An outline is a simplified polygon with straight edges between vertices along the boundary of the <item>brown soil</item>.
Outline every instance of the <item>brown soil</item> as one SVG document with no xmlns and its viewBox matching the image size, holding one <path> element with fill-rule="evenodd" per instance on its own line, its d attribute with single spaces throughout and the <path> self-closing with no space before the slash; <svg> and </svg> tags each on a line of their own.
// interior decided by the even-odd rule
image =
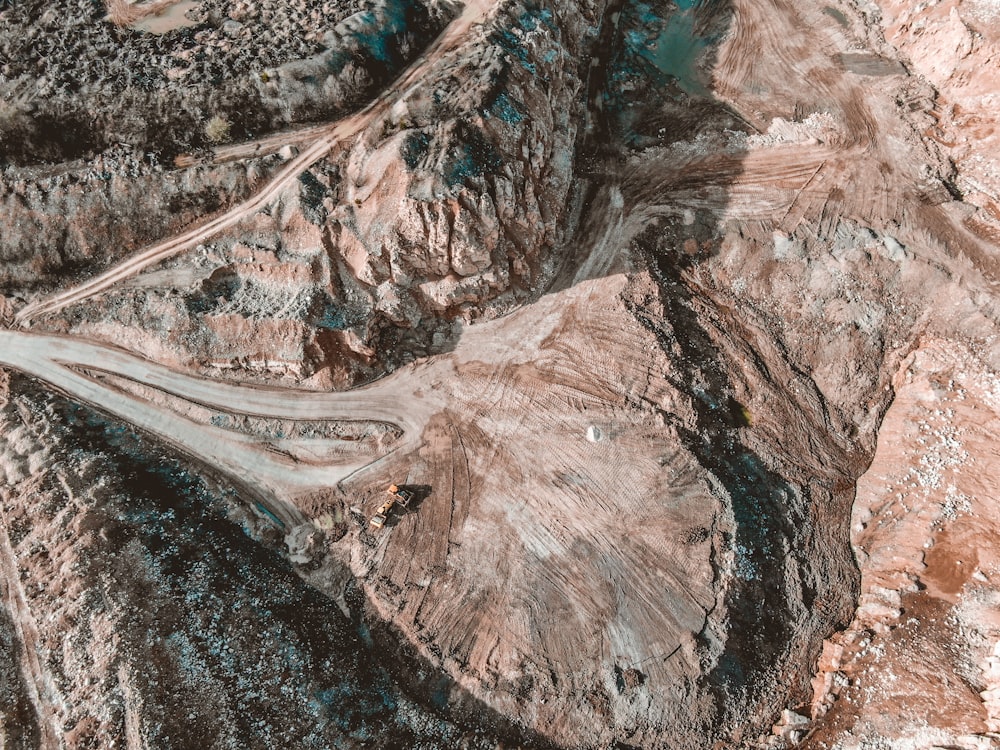
<svg viewBox="0 0 1000 750">
<path fill-rule="evenodd" d="M 133 742 L 180 748 L 210 716 L 265 715 L 270 745 L 307 746 L 312 712 L 324 715 L 322 743 L 406 742 L 477 747 L 499 739 L 577 748 L 640 747 L 988 748 L 1000 726 L 1000 563 L 995 551 L 1000 398 L 995 210 L 987 66 L 993 23 L 980 5 L 872 6 L 739 0 L 646 17 L 635 3 L 567 2 L 552 12 L 509 2 L 469 4 L 421 54 L 398 38 L 398 81 L 344 119 L 184 160 L 177 174 L 217 181 L 219 202 L 184 230 L 114 251 L 125 260 L 43 292 L 23 221 L 11 220 L 11 300 L 3 299 L 3 319 L 35 330 L 0 330 L 0 360 L 71 399 L 57 402 L 16 379 L 4 406 L 0 572 L 21 679 L 11 686 L 13 712 L 32 711 L 41 744 Z M 235 487 L 228 510 L 288 561 L 240 545 L 218 519 L 199 527 L 193 495 L 175 508 L 159 495 L 130 517 L 136 485 L 101 482 L 132 457 L 153 483 L 155 444 L 187 456 L 187 467 Z M 88 161 L 51 174 L 23 167 L 4 174 L 12 204 L 78 242 L 96 209 L 61 199 Z M 199 582 L 183 578 L 202 532 L 239 552 L 203 560 L 212 610 L 189 603 L 173 616 L 168 603 Z M 673 23 L 688 23 L 702 52 L 689 70 L 657 71 L 650 56 Z M 320 55 L 284 65 L 277 94 L 291 111 L 329 59 Z M 368 522 L 390 482 L 413 488 L 420 498 L 377 531 Z M 230 619 L 269 693 L 243 690 L 248 670 L 217 647 Z M 254 726 L 221 718 L 214 747 L 255 739 Z M 364 39 L 364 13 L 338 24 L 338 41 Z M 269 658 L 289 628 L 299 628 L 290 664 Z M 332 672 L 347 674 L 343 685 L 288 695 Z M 394 674 L 376 654 L 390 640 L 402 654 Z M 165 688 L 174 675 L 204 675 L 189 691 Z M 281 581 L 278 600 L 252 575 L 259 569 Z M 74 401 L 141 429 L 142 441 Z M 156 180 L 156 169 L 138 170 L 132 190 Z M 150 226 L 168 226 L 170 211 L 153 209 Z M 226 576 L 246 582 L 225 599 Z M 66 623 L 74 647 L 56 647 Z M 289 583 L 292 569 L 317 589 Z M 301 619 L 289 597 L 310 603 Z"/>
</svg>

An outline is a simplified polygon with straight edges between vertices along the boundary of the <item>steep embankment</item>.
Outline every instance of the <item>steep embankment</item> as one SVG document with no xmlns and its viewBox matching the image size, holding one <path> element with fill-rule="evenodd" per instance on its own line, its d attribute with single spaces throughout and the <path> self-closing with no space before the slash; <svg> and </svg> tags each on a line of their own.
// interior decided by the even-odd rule
<svg viewBox="0 0 1000 750">
<path fill-rule="evenodd" d="M 436 58 L 420 58 L 406 87 L 382 95 L 390 103 L 357 138 L 308 171 L 279 195 L 279 210 L 251 218 L 211 241 L 199 272 L 150 278 L 139 292 L 116 292 L 101 305 L 83 310 L 78 332 L 100 335 L 151 351 L 174 352 L 189 363 L 216 364 L 215 372 L 306 378 L 320 372 L 318 383 L 344 386 L 453 343 L 456 320 L 492 317 L 537 294 L 553 272 L 569 214 L 577 123 L 584 120 L 583 64 L 599 23 L 601 9 L 582 7 L 557 20 L 550 11 L 511 4 Z M 179 297 L 168 290 L 184 284 L 191 286 Z"/>
</svg>

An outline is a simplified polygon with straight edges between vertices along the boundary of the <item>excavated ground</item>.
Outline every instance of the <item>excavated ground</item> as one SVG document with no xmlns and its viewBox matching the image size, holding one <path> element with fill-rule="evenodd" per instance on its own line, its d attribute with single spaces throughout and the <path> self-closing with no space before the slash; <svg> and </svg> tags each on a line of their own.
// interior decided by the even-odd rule
<svg viewBox="0 0 1000 750">
<path fill-rule="evenodd" d="M 998 375 L 979 348 L 930 338 L 906 359 L 896 381 L 896 398 L 883 423 L 874 463 L 859 482 L 851 533 L 863 572 L 860 604 L 853 624 L 826 644 L 815 684 L 814 713 L 823 717 L 806 748 L 863 747 L 889 738 L 899 747 L 936 746 L 990 748 L 996 740 L 998 705 L 992 692 L 998 681 L 996 646 L 1000 634 L 998 617 L 997 556 L 993 541 L 997 532 L 996 483 L 998 404 Z"/>
<path fill-rule="evenodd" d="M 567 747 L 988 747 L 1000 713 L 994 556 L 997 396 L 997 252 L 988 83 L 975 73 L 992 55 L 988 3 L 910 7 L 723 0 L 702 4 L 569 2 L 553 10 L 511 2 L 470 5 L 435 47 L 399 32 L 396 72 L 413 59 L 405 81 L 343 124 L 343 136 L 261 207 L 239 203 L 297 157 L 273 136 L 173 169 L 137 158 L 6 169 L 3 182 L 11 207 L 2 316 L 70 339 L 5 332 L 1 361 L 146 431 L 145 443 L 82 406 L 43 395 L 21 378 L 5 386 L 2 549 L 5 743 L 21 748 L 145 743 L 169 748 L 244 744 L 477 747 L 497 740 Z M 82 281 L 195 218 L 207 189 L 216 215 L 239 218 L 219 234 L 199 236 L 163 265 L 89 296 L 62 279 L 76 261 Z M 108 163 L 107 213 L 133 201 L 143 226 L 101 230 L 108 254 L 86 243 L 105 208 L 79 198 Z M 419 498 L 378 533 L 367 522 L 390 481 L 414 487 Z M 229 510 L 292 562 L 265 552 L 219 515 L 227 481 Z M 223 484 L 197 485 L 172 454 L 160 464 L 156 439 Z M 87 341 L 117 346 L 202 379 L 196 381 L 110 349 L 72 347 Z M 330 454 L 289 453 L 324 431 Z M 282 93 L 289 108 L 316 95 L 291 85 Z M 317 59 L 288 69 L 307 88 Z M 22 214 L 47 232 L 38 255 Z M 314 130 L 287 136 L 309 155 Z M 367 389 L 328 393 L 396 370 Z M 162 207 L 173 190 L 189 214 Z M 223 24 L 198 43 L 240 30 Z M 337 39 L 359 39 L 357 19 Z"/>
</svg>

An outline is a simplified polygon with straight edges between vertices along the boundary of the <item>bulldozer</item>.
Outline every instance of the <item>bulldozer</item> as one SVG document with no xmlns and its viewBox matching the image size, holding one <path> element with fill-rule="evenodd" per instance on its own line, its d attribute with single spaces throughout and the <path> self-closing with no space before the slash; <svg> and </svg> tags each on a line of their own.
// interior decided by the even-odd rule
<svg viewBox="0 0 1000 750">
<path fill-rule="evenodd" d="M 405 509 L 414 497 L 414 493 L 410 490 L 402 489 L 398 486 L 394 484 L 387 489 L 388 499 L 384 501 L 377 512 L 370 520 L 370 524 L 373 528 L 378 529 L 382 528 L 385 524 L 393 508 L 397 505 Z"/>
</svg>

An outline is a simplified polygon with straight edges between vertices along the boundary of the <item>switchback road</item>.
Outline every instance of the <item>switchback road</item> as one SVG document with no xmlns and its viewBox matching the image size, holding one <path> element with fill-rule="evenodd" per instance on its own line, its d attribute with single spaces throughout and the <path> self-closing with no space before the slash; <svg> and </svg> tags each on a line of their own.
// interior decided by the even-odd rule
<svg viewBox="0 0 1000 750">
<path fill-rule="evenodd" d="M 406 385 L 391 376 L 370 387 L 339 393 L 325 393 L 228 384 L 185 375 L 109 346 L 64 337 L 17 331 L 0 331 L 0 364 L 42 380 L 74 400 L 85 403 L 133 425 L 255 489 L 263 502 L 286 526 L 292 527 L 306 520 L 286 499 L 300 492 L 331 487 L 381 458 L 346 441 L 331 439 L 262 438 L 195 421 L 152 399 L 140 397 L 101 377 L 101 373 L 119 376 L 198 404 L 232 414 L 294 420 L 379 422 L 394 425 L 403 432 L 389 453 L 408 452 L 418 445 L 425 423 L 440 406 L 430 394 L 409 392 Z M 410 379 L 410 390 L 420 384 L 420 379 Z"/>
</svg>

